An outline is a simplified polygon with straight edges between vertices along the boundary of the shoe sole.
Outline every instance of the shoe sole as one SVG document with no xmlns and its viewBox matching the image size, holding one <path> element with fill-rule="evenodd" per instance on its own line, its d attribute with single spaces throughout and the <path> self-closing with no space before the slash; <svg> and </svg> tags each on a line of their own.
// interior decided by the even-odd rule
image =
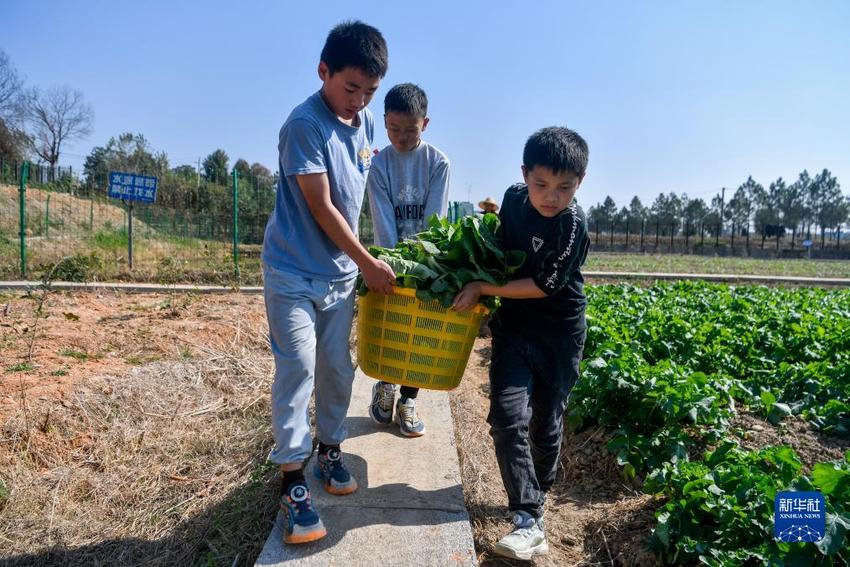
<svg viewBox="0 0 850 567">
<path fill-rule="evenodd" d="M 285 544 L 301 544 L 316 541 L 323 538 L 328 534 L 324 527 L 322 527 L 313 531 L 301 534 L 294 534 L 288 535 L 284 534 L 283 540 Z"/>
<path fill-rule="evenodd" d="M 403 436 L 411 438 L 420 437 L 424 435 L 426 431 L 424 427 L 421 432 L 406 431 L 398 420 L 394 418 L 394 422 L 398 425 L 400 432 Z"/>
<path fill-rule="evenodd" d="M 322 480 L 325 491 L 333 495 L 342 496 L 351 494 L 358 490 L 358 485 L 356 479 L 352 478 L 350 485 L 343 487 L 334 487 L 329 483 L 325 481 L 321 472 L 318 468 L 314 468 L 314 475 L 317 479 Z"/>
<path fill-rule="evenodd" d="M 331 486 L 330 484 L 325 483 L 325 490 L 330 494 L 340 496 L 348 495 L 354 493 L 358 488 L 357 481 L 352 479 L 352 483 L 348 486 L 339 488 Z"/>
<path fill-rule="evenodd" d="M 519 553 L 512 549 L 501 545 L 498 542 L 493 549 L 494 553 L 501 556 L 526 561 L 530 561 L 534 557 L 548 554 L 549 548 L 547 543 L 544 543 L 537 546 L 525 553 Z"/>
<path fill-rule="evenodd" d="M 424 430 L 420 432 L 410 432 L 406 431 L 400 427 L 400 431 L 403 436 L 410 438 L 414 438 L 423 436 L 425 434 L 425 430 Z"/>
</svg>

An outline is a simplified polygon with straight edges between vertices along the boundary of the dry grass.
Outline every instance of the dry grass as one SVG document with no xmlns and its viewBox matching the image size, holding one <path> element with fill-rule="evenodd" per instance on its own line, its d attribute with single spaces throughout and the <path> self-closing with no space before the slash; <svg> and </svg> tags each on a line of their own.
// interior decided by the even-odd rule
<svg viewBox="0 0 850 567">
<path fill-rule="evenodd" d="M 106 228 L 118 228 L 126 224 L 126 213 L 121 207 L 109 202 L 93 202 L 65 193 L 51 192 L 41 189 L 28 187 L 26 193 L 27 234 L 32 236 L 44 233 L 48 194 L 50 198 L 50 218 L 51 230 L 55 233 L 80 233 L 100 230 Z M 0 185 L 0 231 L 4 231 L 17 235 L 19 218 L 19 188 L 8 185 Z M 137 220 L 138 229 L 147 229 L 143 223 Z"/>
<path fill-rule="evenodd" d="M 197 354 L 191 361 L 147 364 L 120 376 L 101 375 L 85 381 L 60 405 L 49 399 L 21 399 L 17 411 L 10 414 L 0 430 L 0 478 L 8 491 L 5 497 L 0 485 L 0 556 L 4 565 L 251 565 L 261 549 L 275 515 L 274 467 L 264 461 L 271 443 L 268 395 L 272 366 L 265 332 L 238 324 L 215 344 L 186 344 Z"/>
</svg>

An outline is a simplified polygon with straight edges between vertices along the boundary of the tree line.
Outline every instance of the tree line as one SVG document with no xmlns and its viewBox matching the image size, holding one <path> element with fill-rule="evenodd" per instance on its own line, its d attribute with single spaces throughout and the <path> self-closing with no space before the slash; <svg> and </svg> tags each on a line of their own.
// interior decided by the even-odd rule
<svg viewBox="0 0 850 567">
<path fill-rule="evenodd" d="M 157 205 L 178 213 L 221 219 L 225 221 L 232 212 L 233 171 L 237 172 L 239 209 L 240 216 L 262 218 L 264 223 L 274 204 L 277 175 L 260 163 L 250 163 L 244 159 L 237 159 L 231 170 L 229 155 L 222 149 L 213 150 L 202 162 L 200 169 L 190 165 L 170 166 L 166 152 L 157 152 L 152 149 L 143 134 L 127 132 L 110 138 L 104 146 L 95 146 L 85 160 L 83 168 L 83 182 L 76 190 L 85 195 L 102 195 L 107 192 L 109 171 L 121 171 L 158 176 Z"/>
<path fill-rule="evenodd" d="M 723 189 L 708 202 L 700 198 L 689 198 L 687 194 L 660 193 L 650 206 L 645 206 L 638 196 L 633 197 L 628 206 L 619 207 L 610 196 L 588 209 L 588 222 L 591 228 L 598 227 L 604 231 L 637 233 L 648 226 L 664 235 L 695 235 L 704 232 L 715 238 L 719 234 L 747 235 L 753 233 L 762 237 L 781 236 L 790 231 L 792 246 L 800 234 L 809 238 L 819 230 L 823 242 L 827 231 L 837 230 L 850 219 L 850 196 L 843 195 L 838 179 L 826 168 L 819 173 L 811 177 L 807 170 L 800 173 L 796 181 L 789 183 L 780 177 L 765 187 L 750 176 L 733 192 Z"/>
</svg>

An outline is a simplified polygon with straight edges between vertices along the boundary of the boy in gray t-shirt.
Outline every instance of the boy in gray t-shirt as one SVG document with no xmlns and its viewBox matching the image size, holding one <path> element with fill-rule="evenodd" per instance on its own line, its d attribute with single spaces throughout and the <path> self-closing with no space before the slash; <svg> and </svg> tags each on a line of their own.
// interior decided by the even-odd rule
<svg viewBox="0 0 850 567">
<path fill-rule="evenodd" d="M 266 228 L 262 254 L 265 299 L 275 371 L 272 387 L 272 431 L 275 443 L 268 459 L 280 466 L 282 481 L 280 506 L 283 517 L 283 541 L 288 544 L 309 543 L 328 534 L 312 502 L 312 496 L 302 468 L 313 451 L 310 402 L 315 397 L 315 428 L 318 445 L 316 471 L 328 493 L 345 496 L 357 490 L 357 482 L 344 463 L 340 445 L 346 438 L 345 418 L 349 407 L 354 376 L 349 343 L 354 303 L 354 290 L 358 267 L 370 291 L 389 293 L 396 276 L 388 265 L 373 258 L 357 239 L 358 221 L 371 159 L 374 121 L 367 107 L 387 70 L 387 50 L 384 38 L 376 28 L 358 21 L 339 24 L 329 32 L 317 69 L 323 87 L 293 110 L 279 132 L 279 178 L 275 207 Z"/>
<path fill-rule="evenodd" d="M 449 161 L 441 151 L 420 139 L 429 122 L 427 115 L 427 98 L 425 92 L 417 85 L 406 83 L 394 86 L 385 97 L 385 125 L 391 144 L 373 158 L 366 184 L 366 190 L 374 226 L 375 243 L 379 246 L 391 248 L 398 242 L 426 229 L 428 217 L 434 214 L 444 218 L 447 213 L 449 174 Z M 424 435 L 425 427 L 416 410 L 415 401 L 419 388 L 401 386 L 399 401 L 395 404 L 396 418 L 403 436 L 416 437 Z M 384 425 L 392 423 L 396 385 L 380 381 L 373 386 L 373 399 L 368 412 L 375 422 Z"/>
</svg>

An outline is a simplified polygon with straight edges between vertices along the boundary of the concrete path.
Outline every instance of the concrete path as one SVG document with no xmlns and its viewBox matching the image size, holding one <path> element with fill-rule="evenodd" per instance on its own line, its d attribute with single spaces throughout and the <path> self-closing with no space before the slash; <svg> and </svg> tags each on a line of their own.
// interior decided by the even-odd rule
<svg viewBox="0 0 850 567">
<path fill-rule="evenodd" d="M 381 427 L 372 422 L 367 412 L 374 380 L 364 375 L 358 369 L 347 423 L 349 434 L 342 446 L 345 461 L 359 483 L 359 490 L 350 496 L 335 496 L 325 493 L 320 482 L 312 476 L 313 459 L 308 466 L 308 478 L 317 508 L 328 531 L 326 538 L 310 544 L 287 546 L 282 543 L 282 528 L 280 515 L 257 561 L 257 566 L 416 566 L 473 566 L 477 564 L 469 517 L 464 505 L 454 433 L 447 393 L 421 389 L 416 403 L 428 430 L 423 437 L 410 439 L 401 436 L 397 426 Z"/>
</svg>

